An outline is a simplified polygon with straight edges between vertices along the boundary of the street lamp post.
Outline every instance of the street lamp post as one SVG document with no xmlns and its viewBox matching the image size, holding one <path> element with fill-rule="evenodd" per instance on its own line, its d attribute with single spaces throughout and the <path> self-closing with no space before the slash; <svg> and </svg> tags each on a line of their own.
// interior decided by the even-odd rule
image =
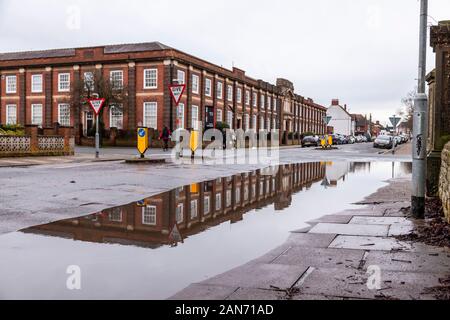
<svg viewBox="0 0 450 320">
<path fill-rule="evenodd" d="M 419 62 L 418 92 L 415 98 L 414 104 L 413 125 L 413 145 L 412 188 L 411 211 L 412 215 L 417 218 L 424 218 L 425 212 L 425 196 L 426 174 L 426 153 L 427 131 L 427 97 L 425 93 L 426 59 L 427 25 L 428 9 L 428 0 L 421 0 L 420 13 Z"/>
</svg>

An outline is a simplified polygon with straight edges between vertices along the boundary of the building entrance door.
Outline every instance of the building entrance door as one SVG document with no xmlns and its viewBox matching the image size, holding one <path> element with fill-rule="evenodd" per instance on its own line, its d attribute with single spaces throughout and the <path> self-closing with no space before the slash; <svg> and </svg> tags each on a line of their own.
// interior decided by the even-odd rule
<svg viewBox="0 0 450 320">
<path fill-rule="evenodd" d="M 94 116 L 93 111 L 86 111 L 84 114 L 84 123 L 83 130 L 84 136 L 94 136 L 93 127 L 94 129 Z"/>
</svg>

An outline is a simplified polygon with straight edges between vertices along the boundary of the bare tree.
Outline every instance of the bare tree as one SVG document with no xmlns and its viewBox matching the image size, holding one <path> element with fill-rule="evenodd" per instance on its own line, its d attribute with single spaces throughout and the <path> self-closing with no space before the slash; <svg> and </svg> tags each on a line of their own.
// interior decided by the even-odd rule
<svg viewBox="0 0 450 320">
<path fill-rule="evenodd" d="M 80 113 L 84 106 L 88 106 L 88 100 L 92 98 L 101 98 L 105 99 L 104 107 L 102 109 L 99 114 L 99 129 L 100 137 L 104 136 L 104 127 L 103 114 L 106 107 L 114 105 L 116 108 L 120 108 L 122 112 L 128 107 L 128 88 L 121 83 L 116 83 L 112 80 L 104 76 L 102 72 L 98 72 L 94 73 L 86 73 L 87 77 L 83 79 L 81 78 L 74 82 L 73 89 L 71 93 L 70 103 L 73 111 L 75 109 L 75 116 L 79 117 Z"/>
<path fill-rule="evenodd" d="M 401 100 L 402 104 L 402 109 L 401 107 L 398 111 L 398 115 L 399 115 L 403 118 L 406 123 L 407 127 L 412 130 L 413 124 L 413 117 L 414 103 L 414 99 L 416 95 L 416 90 L 411 90 L 413 91 L 408 92 L 406 96 Z"/>
</svg>

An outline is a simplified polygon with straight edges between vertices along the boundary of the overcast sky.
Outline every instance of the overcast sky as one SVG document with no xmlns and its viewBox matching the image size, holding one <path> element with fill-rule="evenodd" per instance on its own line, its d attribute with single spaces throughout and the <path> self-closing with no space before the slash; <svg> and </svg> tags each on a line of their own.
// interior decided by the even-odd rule
<svg viewBox="0 0 450 320">
<path fill-rule="evenodd" d="M 249 76 L 275 83 L 277 77 L 283 77 L 292 81 L 298 94 L 311 98 L 328 107 L 332 98 L 338 98 L 349 107 L 352 113 L 373 114 L 374 118 L 384 122 L 401 106 L 400 99 L 416 86 L 418 54 L 419 0 L 246 0 L 115 0 L 0 0 L 0 52 L 139 42 L 158 41 L 227 68 L 234 66 L 244 69 Z M 430 0 L 429 23 L 450 19 L 450 0 Z M 428 71 L 434 67 L 434 55 L 430 48 L 428 58 Z"/>
</svg>

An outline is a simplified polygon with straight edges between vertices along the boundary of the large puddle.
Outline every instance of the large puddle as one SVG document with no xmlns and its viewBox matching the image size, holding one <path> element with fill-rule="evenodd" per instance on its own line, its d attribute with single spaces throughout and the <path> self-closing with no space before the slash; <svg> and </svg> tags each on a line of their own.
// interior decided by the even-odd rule
<svg viewBox="0 0 450 320">
<path fill-rule="evenodd" d="M 139 201 L 86 216 L 56 222 L 0 236 L 0 299 L 165 299 L 192 283 L 201 281 L 248 262 L 261 256 L 285 242 L 291 231 L 306 227 L 308 221 L 340 211 L 353 208 L 354 204 L 384 185 L 387 179 L 410 174 L 411 163 L 363 163 L 332 162 L 288 165 L 279 167 L 273 176 L 263 171 L 256 171 L 183 187 Z M 80 282 L 82 290 L 69 290 L 67 286 L 68 269 L 81 272 Z"/>
</svg>

